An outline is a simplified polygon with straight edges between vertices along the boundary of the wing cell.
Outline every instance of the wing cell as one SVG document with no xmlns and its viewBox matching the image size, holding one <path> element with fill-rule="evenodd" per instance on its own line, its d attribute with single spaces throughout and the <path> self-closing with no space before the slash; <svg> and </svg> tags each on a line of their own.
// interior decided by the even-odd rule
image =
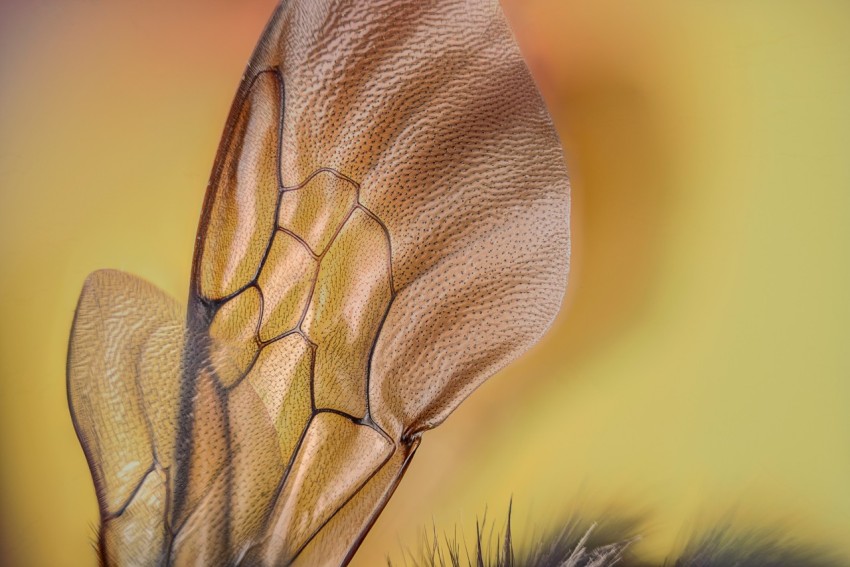
<svg viewBox="0 0 850 567">
<path fill-rule="evenodd" d="M 213 197 L 201 239 L 202 246 L 200 278 L 200 293 L 208 299 L 220 299 L 238 292 L 254 280 L 261 266 L 275 222 L 279 197 L 278 153 L 282 106 L 282 88 L 277 74 L 270 71 L 256 75 L 232 127 L 228 132 L 220 168 L 214 174 L 211 189 Z"/>
<path fill-rule="evenodd" d="M 320 412 L 313 417 L 277 500 L 267 538 L 263 547 L 263 565 L 289 564 L 297 554 L 352 496 L 361 490 L 392 454 L 393 446 L 388 439 L 370 427 L 356 423 L 349 417 L 330 412 Z"/>
</svg>

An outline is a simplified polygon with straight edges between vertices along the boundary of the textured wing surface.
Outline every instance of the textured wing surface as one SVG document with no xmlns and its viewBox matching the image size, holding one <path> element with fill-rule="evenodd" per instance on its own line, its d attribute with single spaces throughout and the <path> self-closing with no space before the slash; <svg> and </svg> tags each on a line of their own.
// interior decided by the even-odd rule
<svg viewBox="0 0 850 567">
<path fill-rule="evenodd" d="M 249 75 L 267 68 L 277 69 L 286 88 L 285 117 L 282 124 L 279 156 L 281 185 L 287 187 L 333 180 L 324 171 L 336 172 L 359 186 L 358 200 L 385 228 L 391 249 L 392 303 L 372 353 L 369 401 L 375 421 L 396 439 L 437 425 L 485 379 L 529 347 L 541 336 L 558 310 L 566 286 L 569 240 L 569 181 L 556 132 L 496 0 L 439 0 L 431 2 L 384 0 L 319 0 L 310 2 L 290 1 L 280 10 L 251 63 Z M 340 184 L 338 192 L 314 187 L 317 227 L 308 231 L 296 222 L 291 230 L 310 243 L 322 242 L 321 232 L 330 233 L 352 202 Z M 279 218 L 288 223 L 295 206 L 284 204 Z"/>
<path fill-rule="evenodd" d="M 121 272 L 105 270 L 93 273 L 85 283 L 78 305 L 71 335 L 68 360 L 68 393 L 73 419 L 93 475 L 100 507 L 102 540 L 101 552 L 104 563 L 122 565 L 153 565 L 163 555 L 167 545 L 169 475 L 173 469 L 179 378 L 185 316 L 177 303 L 145 281 Z"/>
<path fill-rule="evenodd" d="M 220 325 L 241 343 L 231 349 L 246 361 L 235 369 L 219 368 L 210 376 L 209 399 L 226 400 L 229 418 L 219 431 L 240 453 L 231 451 L 230 518 L 242 531 L 231 526 L 231 556 L 248 564 L 338 564 L 349 557 L 394 488 L 421 432 L 437 425 L 480 383 L 532 345 L 548 326 L 561 304 L 568 268 L 569 185 L 561 148 L 549 116 L 515 44 L 497 2 L 457 0 L 422 2 L 318 0 L 286 2 L 278 9 L 255 52 L 236 99 L 202 216 L 194 268 L 198 333 L 211 321 L 211 349 L 217 352 L 216 319 L 250 304 L 251 320 Z M 240 485 L 261 462 L 264 473 L 251 495 Z M 235 516 L 237 509 L 262 509 L 245 524 Z M 216 440 L 196 440 L 188 454 Z"/>
<path fill-rule="evenodd" d="M 109 475 L 136 461 L 148 475 L 96 480 L 108 514 L 124 506 L 135 515 L 165 509 L 166 545 L 158 562 L 174 565 L 338 565 L 348 561 L 390 496 L 418 446 L 420 433 L 437 425 L 484 380 L 532 345 L 555 317 L 564 292 L 568 267 L 569 184 L 557 135 L 495 0 L 436 0 L 432 2 L 384 0 L 292 0 L 279 6 L 263 35 L 237 93 L 215 164 L 200 221 L 178 378 L 179 393 L 169 448 L 173 466 L 148 468 L 156 441 L 122 380 L 102 388 L 103 401 L 88 402 L 84 413 L 110 411 L 119 403 L 126 422 L 112 428 L 128 441 L 97 448 L 111 453 Z M 107 357 L 100 367 L 88 360 L 79 364 L 96 383 L 112 375 L 133 376 L 125 356 Z M 130 544 L 105 537 L 106 551 Z"/>
</svg>

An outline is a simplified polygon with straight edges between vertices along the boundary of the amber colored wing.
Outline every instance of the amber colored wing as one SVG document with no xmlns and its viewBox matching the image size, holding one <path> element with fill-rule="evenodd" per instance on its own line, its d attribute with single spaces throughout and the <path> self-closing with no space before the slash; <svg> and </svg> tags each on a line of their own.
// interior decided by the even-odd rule
<svg viewBox="0 0 850 567">
<path fill-rule="evenodd" d="M 178 376 L 168 375 L 178 387 L 168 474 L 150 490 L 137 479 L 113 489 L 120 465 L 138 457 L 120 455 L 152 446 L 138 425 L 112 425 L 102 419 L 91 427 L 107 437 L 115 432 L 134 447 L 111 445 L 90 459 L 100 495 L 115 492 L 155 515 L 165 508 L 164 549 L 157 565 L 337 565 L 347 563 L 400 480 L 424 432 L 442 422 L 480 383 L 532 345 L 548 326 L 561 304 L 568 270 L 569 184 L 557 135 L 495 0 L 437 0 L 431 2 L 384 0 L 292 0 L 279 6 L 262 37 L 238 91 L 217 156 L 200 223 Z M 87 333 L 74 340 L 94 352 L 117 352 L 134 342 L 119 332 L 97 343 Z M 134 534 L 148 529 L 141 515 L 124 537 L 100 542 L 108 555 L 126 558 Z M 130 354 L 95 368 L 79 362 L 87 374 L 133 376 L 116 366 Z M 159 509 L 148 505 L 150 491 L 168 495 Z M 73 403 L 76 418 L 92 409 Z M 99 412 L 115 417 L 110 404 Z"/>
<path fill-rule="evenodd" d="M 174 432 L 177 419 L 178 389 L 183 338 L 184 314 L 176 302 L 143 280 L 117 271 L 105 270 L 93 273 L 86 281 L 77 307 L 68 354 L 68 395 L 75 426 L 94 478 L 101 516 L 101 537 L 99 549 L 102 563 L 112 565 L 156 565 L 167 549 L 168 503 L 174 459 Z"/>
</svg>

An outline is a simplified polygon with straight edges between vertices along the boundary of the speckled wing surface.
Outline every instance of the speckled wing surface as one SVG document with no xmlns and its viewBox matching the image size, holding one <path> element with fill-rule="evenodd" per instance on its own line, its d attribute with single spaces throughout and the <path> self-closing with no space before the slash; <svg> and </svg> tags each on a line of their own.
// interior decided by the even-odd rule
<svg viewBox="0 0 850 567">
<path fill-rule="evenodd" d="M 424 432 L 440 424 L 479 384 L 535 343 L 557 313 L 566 286 L 569 250 L 569 183 L 557 135 L 496 0 L 374 1 L 292 0 L 277 7 L 243 76 L 219 149 L 200 220 L 188 306 L 185 310 L 148 283 L 117 271 L 98 271 L 87 279 L 77 310 L 69 348 L 68 387 L 73 419 L 95 480 L 101 513 L 100 560 L 107 565 L 340 565 L 348 561 L 395 489 Z"/>
</svg>

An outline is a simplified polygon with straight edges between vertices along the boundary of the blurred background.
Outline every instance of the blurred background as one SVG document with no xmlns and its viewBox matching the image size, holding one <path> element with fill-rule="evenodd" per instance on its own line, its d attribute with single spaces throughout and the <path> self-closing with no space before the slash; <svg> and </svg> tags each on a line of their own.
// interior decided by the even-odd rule
<svg viewBox="0 0 850 567">
<path fill-rule="evenodd" d="M 722 520 L 747 528 L 785 529 L 800 541 L 830 547 L 850 562 L 850 106 L 850 3 L 840 0 L 503 0 L 505 11 L 562 135 L 573 182 L 573 266 L 566 307 L 545 340 L 524 358 L 488 382 L 440 428 L 428 434 L 401 487 L 366 540 L 354 565 L 376 565 L 417 544 L 424 527 L 474 534 L 475 515 L 502 518 L 512 496 L 517 538 L 551 526 L 573 510 L 590 519 L 637 514 L 644 519 L 640 554 L 659 563 L 694 531 Z M 0 553 L 4 564 L 20 566 L 95 565 L 91 543 L 97 518 L 94 490 L 68 415 L 64 384 L 65 347 L 76 299 L 86 273 L 107 266 L 139 274 L 179 298 L 186 297 L 194 234 L 206 182 L 231 98 L 275 0 L 112 1 L 0 0 Z"/>
</svg>

